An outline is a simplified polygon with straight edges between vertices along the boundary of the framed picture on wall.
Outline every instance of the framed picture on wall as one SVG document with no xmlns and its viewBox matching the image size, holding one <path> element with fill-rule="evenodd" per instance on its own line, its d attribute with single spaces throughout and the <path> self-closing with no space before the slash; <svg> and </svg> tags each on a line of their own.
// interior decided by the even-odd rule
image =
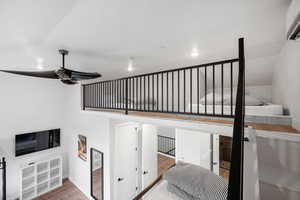
<svg viewBox="0 0 300 200">
<path fill-rule="evenodd" d="M 87 141 L 86 136 L 80 135 L 78 135 L 78 154 L 79 158 L 80 158 L 85 161 L 87 160 Z"/>
</svg>

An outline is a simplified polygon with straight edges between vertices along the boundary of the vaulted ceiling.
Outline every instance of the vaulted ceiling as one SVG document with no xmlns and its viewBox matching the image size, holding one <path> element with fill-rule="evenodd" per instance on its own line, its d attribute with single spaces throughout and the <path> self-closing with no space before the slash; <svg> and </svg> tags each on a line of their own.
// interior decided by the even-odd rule
<svg viewBox="0 0 300 200">
<path fill-rule="evenodd" d="M 57 52 L 58 48 L 66 48 L 71 51 L 66 62 L 72 69 L 90 71 L 96 71 L 102 73 L 105 79 L 113 78 L 128 75 L 127 68 L 129 57 L 133 58 L 134 74 L 184 66 L 237 57 L 237 39 L 244 36 L 246 41 L 247 79 L 248 84 L 270 84 L 272 79 L 272 69 L 277 56 L 285 40 L 285 16 L 290 0 L 228 0 L 224 1 L 210 0 L 191 0 L 187 1 L 179 0 L 44 0 L 0 0 L 0 69 L 36 70 L 37 58 L 43 58 L 44 69 L 54 69 L 60 66 L 60 58 Z M 193 58 L 189 55 L 194 48 L 198 49 L 200 54 L 198 58 Z"/>
</svg>

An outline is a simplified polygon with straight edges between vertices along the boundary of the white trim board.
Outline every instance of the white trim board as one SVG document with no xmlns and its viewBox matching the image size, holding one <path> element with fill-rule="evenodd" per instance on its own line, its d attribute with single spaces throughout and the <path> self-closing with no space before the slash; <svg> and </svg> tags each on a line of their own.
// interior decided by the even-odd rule
<svg viewBox="0 0 300 200">
<path fill-rule="evenodd" d="M 146 123 L 158 125 L 163 126 L 181 128 L 185 129 L 198 130 L 206 133 L 222 135 L 232 137 L 233 126 L 229 124 L 223 124 L 208 122 L 199 122 L 184 120 L 173 119 L 161 118 L 155 118 L 139 116 L 131 115 L 127 115 L 120 113 L 103 112 L 95 111 L 81 111 L 82 113 L 97 115 L 105 117 L 112 119 L 115 119 L 127 121 L 132 121 L 140 123 Z"/>
<path fill-rule="evenodd" d="M 148 117 L 132 115 L 126 115 L 122 113 L 118 113 L 93 111 L 82 111 L 83 113 L 96 115 L 106 117 L 112 119 L 122 120 L 127 121 L 133 121 L 139 123 L 146 123 L 153 124 L 161 126 L 173 127 L 194 130 L 198 130 L 202 132 L 232 137 L 233 131 L 233 126 L 229 124 L 224 124 L 209 122 L 201 122 L 197 121 L 173 119 Z M 285 140 L 296 142 L 300 142 L 300 134 L 296 134 L 284 132 L 270 131 L 256 130 L 256 135 L 260 137 L 276 139 Z M 248 129 L 252 129 L 252 127 L 248 127 Z M 247 136 L 247 129 L 245 132 Z"/>
<path fill-rule="evenodd" d="M 300 142 L 300 134 L 294 133 L 283 132 L 271 131 L 256 130 L 256 135 L 259 137 L 274 139 L 285 140 L 293 142 Z"/>
</svg>

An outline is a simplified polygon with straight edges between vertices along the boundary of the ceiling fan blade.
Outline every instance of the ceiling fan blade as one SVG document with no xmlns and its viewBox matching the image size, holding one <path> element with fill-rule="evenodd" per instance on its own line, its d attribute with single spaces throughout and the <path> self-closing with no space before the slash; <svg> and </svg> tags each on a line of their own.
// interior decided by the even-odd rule
<svg viewBox="0 0 300 200">
<path fill-rule="evenodd" d="M 20 75 L 27 76 L 43 78 L 56 79 L 58 79 L 58 76 L 55 71 L 16 71 L 4 70 L 0 70 L 0 71 L 8 73 Z"/>
<path fill-rule="evenodd" d="M 70 75 L 72 80 L 78 81 L 81 80 L 85 80 L 98 78 L 102 77 L 102 75 L 98 73 L 81 72 L 78 71 L 69 70 L 71 75 Z"/>
<path fill-rule="evenodd" d="M 61 82 L 65 83 L 63 84 L 72 85 L 77 84 L 77 82 L 76 81 L 68 80 L 61 80 Z"/>
</svg>

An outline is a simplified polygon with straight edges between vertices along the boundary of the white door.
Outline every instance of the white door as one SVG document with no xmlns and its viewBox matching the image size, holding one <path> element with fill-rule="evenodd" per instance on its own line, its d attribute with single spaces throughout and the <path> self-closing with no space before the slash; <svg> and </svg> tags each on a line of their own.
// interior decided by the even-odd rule
<svg viewBox="0 0 300 200">
<path fill-rule="evenodd" d="M 144 124 L 143 126 L 142 124 L 142 189 L 144 189 L 148 186 L 155 181 L 158 176 L 157 155 L 158 150 L 157 143 L 157 129 L 155 126 L 151 125 Z"/>
<path fill-rule="evenodd" d="M 115 187 L 115 199 L 130 200 L 135 196 L 137 192 L 138 182 L 138 150 L 137 152 L 138 144 L 138 137 L 137 126 L 133 124 L 126 124 L 124 125 L 118 125 L 115 129 L 115 167 L 114 183 Z"/>
<path fill-rule="evenodd" d="M 218 175 L 219 175 L 219 162 L 220 158 L 219 153 L 219 135 L 214 134 L 212 135 L 213 139 L 213 162 L 212 160 L 213 168 L 213 172 Z"/>
<path fill-rule="evenodd" d="M 212 145 L 211 140 L 211 134 L 199 132 L 200 131 L 195 131 L 183 129 L 176 129 L 176 161 L 181 160 L 181 161 L 201 166 L 202 167 L 211 170 L 211 156 L 212 158 L 211 149 Z"/>
</svg>

